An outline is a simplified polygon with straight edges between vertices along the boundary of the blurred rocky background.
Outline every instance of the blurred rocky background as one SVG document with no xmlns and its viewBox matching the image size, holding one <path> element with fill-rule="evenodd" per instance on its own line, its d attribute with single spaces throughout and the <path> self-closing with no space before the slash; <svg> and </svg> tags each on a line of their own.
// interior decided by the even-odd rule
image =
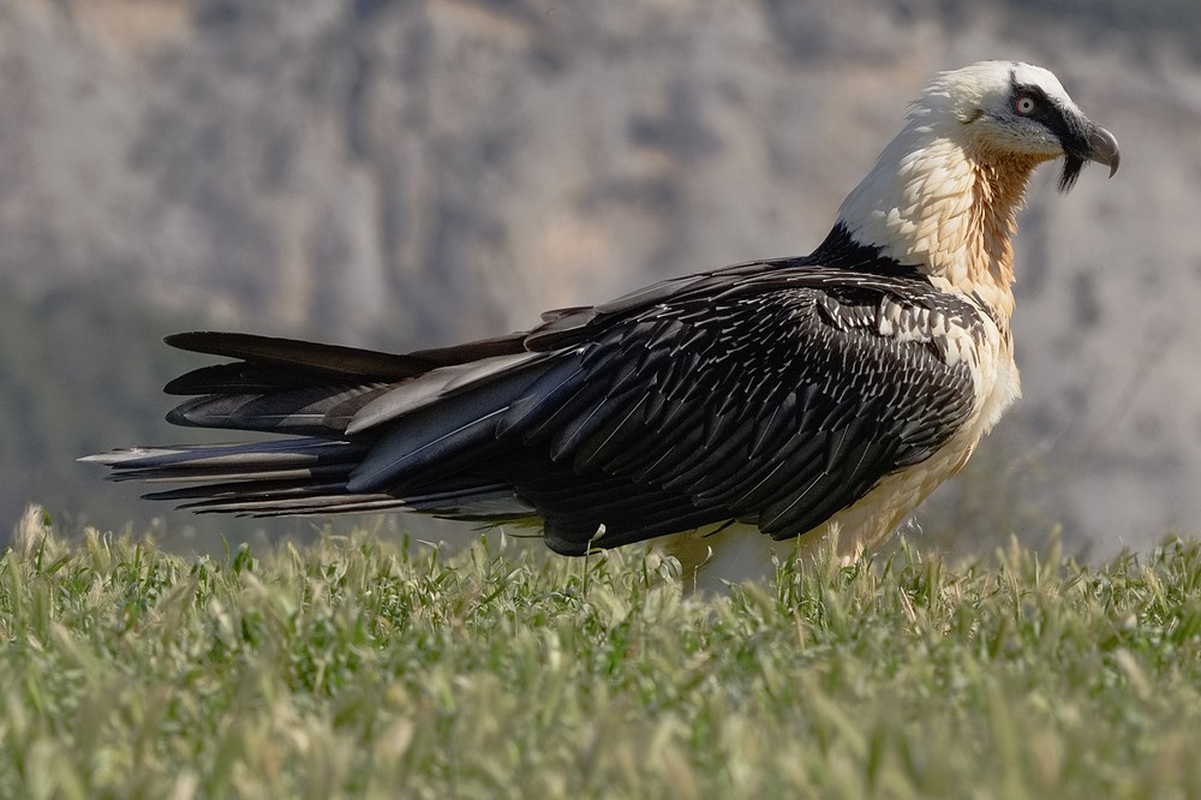
<svg viewBox="0 0 1201 800">
<path fill-rule="evenodd" d="M 196 440 L 203 434 L 167 427 L 161 383 L 201 359 L 170 351 L 158 340 L 172 330 L 219 327 L 403 350 L 530 326 L 544 308 L 602 300 L 661 278 L 749 259 L 807 253 L 829 228 L 838 204 L 899 126 L 906 104 L 935 72 L 985 58 L 1026 59 L 1053 69 L 1090 117 L 1114 131 L 1123 146 L 1123 170 L 1111 181 L 1093 167 L 1066 198 L 1054 194 L 1054 167 L 1034 181 L 1019 240 L 1016 333 L 1026 395 L 955 484 L 945 487 L 916 518 L 925 536 L 986 548 L 1011 532 L 1035 540 L 1060 525 L 1069 547 L 1099 555 L 1201 528 L 1201 235 L 1201 7 L 1191 0 L 1026 0 L 1022 2 L 735 0 L 610 3 L 565 0 L 0 0 L 0 530 L 8 529 L 28 502 L 41 502 L 57 517 L 113 529 L 155 523 L 189 547 L 216 531 L 302 534 L 312 523 L 211 524 L 144 502 L 73 459 L 115 445 Z"/>
</svg>

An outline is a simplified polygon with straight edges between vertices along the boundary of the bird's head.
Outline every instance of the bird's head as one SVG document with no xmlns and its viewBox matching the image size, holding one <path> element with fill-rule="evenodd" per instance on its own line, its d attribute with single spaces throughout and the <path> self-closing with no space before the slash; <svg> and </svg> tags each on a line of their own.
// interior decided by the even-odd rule
<svg viewBox="0 0 1201 800">
<path fill-rule="evenodd" d="M 1108 131 L 1089 120 L 1074 103 L 1054 74 L 1043 68 L 1024 63 L 1001 61 L 985 61 L 939 75 L 910 109 L 910 119 L 927 122 L 936 127 L 959 127 L 956 132 L 972 155 L 981 160 L 1027 160 L 1036 163 L 1064 156 L 1064 164 L 1058 187 L 1064 192 L 1073 186 L 1086 162 L 1093 161 L 1109 167 L 1111 176 L 1117 171 L 1120 158 L 1116 138 Z"/>
<path fill-rule="evenodd" d="M 1030 175 L 1039 164 L 1063 156 L 1064 164 L 1059 183 L 1061 191 L 1072 187 L 1089 160 L 1109 166 L 1111 176 L 1119 166 L 1119 149 L 1114 136 L 1088 119 L 1073 102 L 1055 76 L 1045 69 L 1017 62 L 987 61 L 938 75 L 910 108 L 905 126 L 881 154 L 872 170 L 842 203 L 837 226 L 859 244 L 877 248 L 882 255 L 918 269 L 940 285 L 987 298 L 992 305 L 1007 312 L 1012 306 L 1012 236 Z"/>
</svg>

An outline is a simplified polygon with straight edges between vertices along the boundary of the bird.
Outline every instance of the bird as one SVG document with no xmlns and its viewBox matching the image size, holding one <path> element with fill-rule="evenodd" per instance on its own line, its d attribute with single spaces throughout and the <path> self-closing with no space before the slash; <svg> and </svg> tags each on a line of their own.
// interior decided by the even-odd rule
<svg viewBox="0 0 1201 800">
<path fill-rule="evenodd" d="M 118 449 L 82 459 L 111 467 L 110 478 L 166 484 L 145 496 L 199 512 L 276 517 L 404 510 L 494 525 L 534 525 L 553 552 L 573 557 L 682 532 L 749 527 L 774 540 L 837 538 L 839 552 L 858 554 L 878 547 L 935 487 L 958 472 L 1021 391 L 1011 328 L 1016 218 L 1036 166 L 1062 158 L 1058 190 L 1070 191 L 1089 161 L 1117 171 L 1120 158 L 1116 137 L 1086 117 L 1050 70 L 1018 61 L 984 61 L 936 75 L 909 108 L 900 131 L 842 203 L 831 231 L 808 256 L 759 260 L 666 280 L 610 301 L 549 311 L 529 330 L 446 347 L 397 354 L 241 333 L 191 332 L 169 336 L 168 345 L 221 359 L 169 381 L 164 392 L 187 398 L 167 415 L 172 424 L 276 433 L 267 441 Z"/>
</svg>

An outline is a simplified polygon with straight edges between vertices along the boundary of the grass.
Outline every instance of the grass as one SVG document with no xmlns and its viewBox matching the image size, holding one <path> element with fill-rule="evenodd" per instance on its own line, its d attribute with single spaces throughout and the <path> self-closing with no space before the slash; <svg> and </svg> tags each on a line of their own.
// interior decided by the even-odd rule
<svg viewBox="0 0 1201 800">
<path fill-rule="evenodd" d="M 780 563 L 773 582 L 735 587 L 726 598 L 689 595 L 672 561 L 635 549 L 568 561 L 492 539 L 454 557 L 365 536 L 326 539 L 311 547 L 186 560 L 134 539 L 87 532 L 66 543 L 38 512 L 29 513 L 0 565 L 0 796 L 13 797 L 748 797 L 752 796 L 907 797 L 1187 797 L 1201 794 L 1201 544 L 1171 540 L 1144 558 L 1125 555 L 1102 567 L 1083 567 L 1053 551 L 1040 555 L 1014 545 L 991 559 L 950 563 L 907 546 L 889 556 L 842 568 L 833 559 Z"/>
</svg>

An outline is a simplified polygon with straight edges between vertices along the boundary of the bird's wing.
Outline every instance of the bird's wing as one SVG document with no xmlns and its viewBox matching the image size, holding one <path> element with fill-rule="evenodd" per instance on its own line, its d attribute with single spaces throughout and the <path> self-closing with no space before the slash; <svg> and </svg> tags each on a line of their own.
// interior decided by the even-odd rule
<svg viewBox="0 0 1201 800">
<path fill-rule="evenodd" d="M 246 445 L 224 453 L 206 447 L 103 456 L 124 477 L 206 484 L 160 494 L 202 509 L 260 514 L 329 512 L 396 506 L 456 517 L 515 518 L 536 510 L 546 521 L 547 544 L 563 553 L 577 553 L 732 519 L 748 520 L 776 538 L 803 533 L 862 497 L 882 476 L 930 457 L 970 415 L 976 386 L 961 340 L 981 326 L 981 312 L 965 298 L 941 293 L 917 276 L 877 275 L 780 262 L 740 267 L 663 283 L 605 305 L 556 312 L 531 333 L 400 357 L 258 337 L 198 334 L 171 343 L 244 360 L 194 372 L 173 384 L 199 394 L 181 405 L 170 418 L 189 424 L 309 434 L 318 438 Z"/>
<path fill-rule="evenodd" d="M 555 316 L 525 340 L 530 352 L 485 372 L 481 381 L 450 397 L 434 393 L 411 404 L 412 387 L 372 402 L 396 412 L 380 416 L 379 437 L 349 481 L 356 493 L 390 487 L 400 495 L 437 476 L 466 471 L 510 484 L 546 517 L 548 542 L 564 553 L 582 549 L 604 523 L 606 533 L 594 545 L 615 545 L 731 518 L 750 520 L 775 537 L 801 534 L 863 496 L 883 475 L 930 457 L 963 423 L 973 408 L 974 386 L 970 364 L 952 358 L 937 332 L 977 325 L 978 311 L 969 302 L 940 294 L 926 283 L 821 270 L 760 269 L 733 282 L 724 273 L 672 282 L 606 306 L 571 310 Z M 355 421 L 350 426 L 362 434 L 371 429 Z"/>
</svg>

